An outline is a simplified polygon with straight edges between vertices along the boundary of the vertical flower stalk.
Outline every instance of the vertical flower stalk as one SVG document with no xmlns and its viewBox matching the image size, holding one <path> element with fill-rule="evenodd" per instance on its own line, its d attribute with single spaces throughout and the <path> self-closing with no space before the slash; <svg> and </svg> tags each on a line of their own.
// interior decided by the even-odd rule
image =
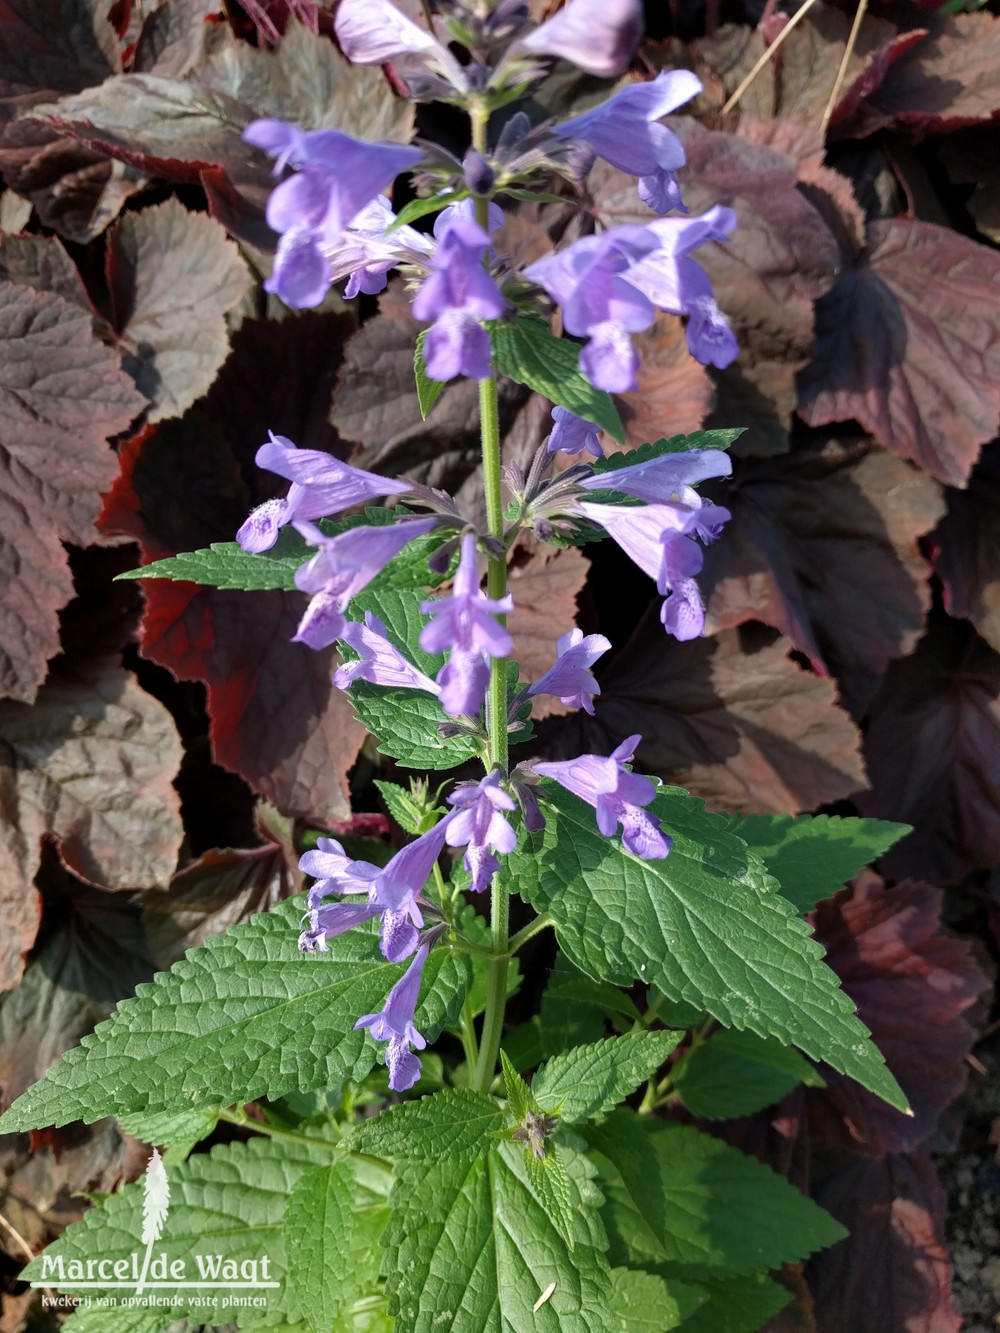
<svg viewBox="0 0 1000 1333">
<path fill-rule="evenodd" d="M 509 892 L 500 873 L 494 874 L 491 889 L 491 956 L 478 1063 L 473 1078 L 473 1088 L 484 1092 L 490 1088 L 498 1059 L 507 991 L 509 914 Z M 496 374 L 479 381 L 479 395 L 483 474 L 488 528 L 490 535 L 503 541 L 504 531 L 501 479 L 501 449 Z M 507 659 L 491 658 L 486 712 L 491 766 L 508 771 L 507 679 Z M 506 556 L 503 552 L 488 561 L 488 595 L 491 600 L 503 600 L 507 594 Z M 480 102 L 471 102 L 472 150 L 485 156 L 488 110 Z M 489 197 L 476 198 L 477 223 L 489 234 Z"/>
</svg>

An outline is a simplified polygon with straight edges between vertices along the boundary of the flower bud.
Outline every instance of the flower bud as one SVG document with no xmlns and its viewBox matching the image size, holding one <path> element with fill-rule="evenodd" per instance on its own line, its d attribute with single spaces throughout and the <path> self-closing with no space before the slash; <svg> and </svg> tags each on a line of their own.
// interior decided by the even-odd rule
<svg viewBox="0 0 1000 1333">
<path fill-rule="evenodd" d="M 475 149 L 470 149 L 465 158 L 463 165 L 465 183 L 474 195 L 484 196 L 489 194 L 493 187 L 495 180 L 495 174 L 493 169 L 482 153 Z"/>
</svg>

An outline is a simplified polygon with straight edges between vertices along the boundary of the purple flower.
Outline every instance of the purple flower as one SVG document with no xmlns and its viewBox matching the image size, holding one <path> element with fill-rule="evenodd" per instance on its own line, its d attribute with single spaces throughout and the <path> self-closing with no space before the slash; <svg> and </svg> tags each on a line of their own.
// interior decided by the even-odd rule
<svg viewBox="0 0 1000 1333">
<path fill-rule="evenodd" d="M 477 714 L 484 701 L 489 675 L 486 657 L 507 657 L 512 649 L 511 635 L 494 617 L 511 613 L 514 605 L 509 594 L 501 600 L 490 600 L 480 589 L 475 536 L 467 532 L 462 538 L 460 560 L 450 596 L 421 604 L 421 612 L 434 618 L 421 630 L 420 645 L 427 653 L 451 652 L 438 677 L 442 706 L 449 715 Z"/>
<path fill-rule="evenodd" d="M 409 488 L 407 483 L 354 468 L 324 452 L 297 448 L 288 438 L 269 432 L 270 440 L 256 452 L 256 464 L 291 481 L 292 485 L 285 499 L 268 501 L 254 510 L 238 531 L 235 539 L 245 551 L 260 552 L 273 546 L 282 525 L 298 520 L 316 520 L 385 496 L 405 493 Z"/>
<path fill-rule="evenodd" d="M 298 947 L 302 953 L 328 952 L 327 939 L 343 933 L 379 915 L 381 910 L 376 903 L 337 903 L 322 905 L 307 912 L 303 920 L 307 923 L 300 933 Z"/>
<path fill-rule="evenodd" d="M 570 0 L 565 6 L 531 33 L 521 44 L 534 54 L 559 56 L 598 77 L 615 77 L 626 68 L 643 34 L 643 12 L 640 0 Z"/>
<path fill-rule="evenodd" d="M 430 944 L 421 945 L 408 969 L 390 992 L 381 1011 L 361 1017 L 355 1024 L 356 1028 L 367 1028 L 375 1040 L 387 1043 L 385 1058 L 389 1073 L 389 1087 L 395 1091 L 406 1091 L 419 1079 L 421 1063 L 410 1047 L 422 1050 L 426 1045 L 425 1039 L 413 1024 L 423 968 L 429 954 Z"/>
<path fill-rule="evenodd" d="M 467 846 L 463 864 L 471 877 L 470 890 L 479 893 L 488 887 L 500 863 L 490 850 L 507 854 L 516 847 L 516 834 L 501 812 L 516 809 L 516 801 L 500 787 L 501 773 L 495 769 L 477 783 L 459 787 L 446 799 L 458 809 L 448 824 L 446 839 L 449 847 Z"/>
<path fill-rule="evenodd" d="M 266 214 L 269 226 L 281 234 L 273 274 L 264 287 L 294 309 L 319 305 L 332 282 L 328 251 L 362 209 L 373 201 L 388 181 L 421 159 L 421 151 L 401 144 L 363 142 L 336 130 L 303 131 L 298 127 L 273 119 L 253 121 L 244 133 L 244 139 L 277 157 L 276 171 L 291 164 L 297 172 L 277 185 L 269 197 Z"/>
<path fill-rule="evenodd" d="M 360 292 L 373 295 L 385 290 L 388 271 L 402 263 L 425 267 L 434 251 L 433 240 L 409 226 L 403 225 L 386 237 L 385 232 L 397 220 L 386 196 L 380 195 L 359 213 L 336 241 L 326 248 L 330 280 L 335 282 L 346 276 L 348 280 L 344 293 L 346 299 L 352 299 Z"/>
<path fill-rule="evenodd" d="M 554 426 L 548 438 L 547 446 L 548 452 L 560 451 L 573 455 L 585 451 L 597 457 L 603 457 L 603 451 L 598 438 L 599 427 L 594 423 L 575 415 L 564 407 L 556 406 L 552 412 Z"/>
<path fill-rule="evenodd" d="M 346 623 L 342 613 L 350 600 L 377 575 L 388 562 L 413 539 L 432 530 L 439 521 L 435 518 L 401 520 L 381 527 L 358 526 L 329 538 L 309 522 L 297 522 L 295 526 L 309 542 L 319 548 L 316 554 L 296 571 L 295 583 L 300 590 L 311 594 L 311 600 L 293 639 L 318 650 L 343 637 Z"/>
<path fill-rule="evenodd" d="M 388 639 L 385 624 L 369 610 L 363 625 L 353 622 L 346 622 L 341 639 L 359 654 L 358 660 L 346 662 L 334 673 L 333 681 L 338 688 L 347 690 L 358 678 L 377 685 L 419 689 L 438 695 L 441 691 L 436 682 L 427 676 L 405 658 Z"/>
<path fill-rule="evenodd" d="M 581 238 L 565 250 L 529 265 L 524 274 L 541 285 L 562 308 L 565 331 L 591 339 L 581 353 L 581 367 L 596 386 L 615 393 L 635 389 L 638 360 L 627 335 L 647 329 L 655 320 L 655 307 L 650 299 L 626 280 L 629 269 L 640 259 L 658 248 L 658 240 L 646 227 L 631 225 L 611 229 L 602 235 Z"/>
<path fill-rule="evenodd" d="M 563 704 L 573 708 L 582 708 L 590 715 L 594 714 L 593 696 L 600 695 L 600 687 L 589 669 L 611 646 L 610 641 L 602 635 L 596 634 L 585 637 L 579 628 L 573 628 L 557 640 L 557 661 L 539 680 L 529 687 L 528 694 L 534 696 L 545 694 L 558 696 Z"/>
<path fill-rule="evenodd" d="M 707 274 L 688 256 L 690 251 L 705 242 L 724 239 L 735 225 L 736 216 L 730 209 L 714 208 L 701 217 L 658 219 L 643 226 L 629 225 L 613 228 L 599 236 L 582 238 L 563 251 L 532 264 L 524 271 L 527 277 L 540 284 L 562 308 L 566 331 L 590 339 L 581 352 L 580 366 L 595 386 L 614 393 L 635 390 L 638 360 L 628 336 L 651 326 L 657 308 L 691 316 L 686 332 L 689 349 L 696 358 L 721 367 L 730 363 L 738 351 L 731 330 L 715 304 Z"/>
<path fill-rule="evenodd" d="M 661 503 L 630 507 L 577 501 L 577 512 L 607 531 L 617 543 L 656 583 L 660 594 L 669 594 L 661 610 L 661 619 L 667 631 L 682 641 L 698 637 L 704 630 L 704 611 L 694 577 L 702 568 L 702 552 L 690 533 L 710 541 L 730 516 L 728 511 L 718 506 L 706 505 L 696 508 L 677 503 Z"/>
<path fill-rule="evenodd" d="M 641 463 L 593 474 L 577 484 L 587 490 L 614 490 L 626 493 L 651 503 L 666 502 L 679 498 L 683 503 L 697 509 L 701 507 L 702 499 L 690 488 L 711 477 L 730 476 L 732 469 L 731 459 L 724 450 L 716 449 L 694 450 L 664 454 Z"/>
<path fill-rule="evenodd" d="M 496 284 L 483 265 L 483 259 L 491 244 L 488 235 L 473 221 L 459 214 L 453 218 L 441 233 L 431 272 L 412 301 L 414 318 L 433 323 L 423 347 L 428 376 L 443 382 L 461 373 L 478 380 L 490 375 L 490 340 L 479 321 L 499 318 L 504 309 L 504 300 Z"/>
<path fill-rule="evenodd" d="M 675 173 L 685 162 L 684 149 L 676 135 L 659 123 L 661 118 L 699 93 L 703 86 L 692 72 L 683 71 L 663 71 L 651 82 L 630 84 L 613 94 L 606 102 L 556 127 L 555 132 L 559 137 L 583 140 L 601 158 L 624 172 L 639 177 L 639 195 L 657 214 L 683 208 Z"/>
<path fill-rule="evenodd" d="M 332 925 L 326 934 L 336 934 L 376 915 L 381 915 L 381 949 L 388 961 L 399 962 L 411 955 L 417 946 L 423 919 L 417 900 L 444 846 L 449 823 L 453 815 L 448 815 L 430 830 L 397 852 L 383 868 L 364 861 L 353 861 L 346 857 L 340 844 L 331 839 L 320 839 L 318 850 L 304 854 L 298 864 L 302 872 L 322 877 L 309 893 L 307 905 L 310 910 L 310 929 L 302 935 L 311 941 L 324 929 L 323 922 L 328 919 Z M 325 918 L 320 914 L 326 910 L 321 901 L 331 893 L 365 895 L 365 903 L 347 905 L 367 913 L 351 921 L 348 914 L 329 913 Z"/>
<path fill-rule="evenodd" d="M 387 0 L 342 0 L 337 8 L 334 27 L 338 42 L 345 55 L 355 64 L 376 65 L 392 61 L 401 62 L 404 69 L 411 64 L 435 66 L 455 87 L 463 91 L 468 85 L 460 65 L 446 48 L 431 34 L 413 22 Z"/>
<path fill-rule="evenodd" d="M 463 221 L 478 226 L 476 199 L 465 198 L 447 206 L 440 211 L 435 220 L 433 231 L 435 237 L 441 239 L 449 227 L 456 221 Z M 502 208 L 491 200 L 488 205 L 488 230 L 491 234 L 502 226 L 505 220 Z"/>
<path fill-rule="evenodd" d="M 551 777 L 567 790 L 595 807 L 598 830 L 605 836 L 612 836 L 621 823 L 623 845 L 627 850 L 644 859 L 661 859 L 667 856 L 672 840 L 664 835 L 657 820 L 644 809 L 654 799 L 656 788 L 648 777 L 632 773 L 625 766 L 632 758 L 641 737 L 634 734 L 616 748 L 608 758 L 587 754 L 568 761 L 533 764 L 535 771 L 542 776 Z"/>
</svg>

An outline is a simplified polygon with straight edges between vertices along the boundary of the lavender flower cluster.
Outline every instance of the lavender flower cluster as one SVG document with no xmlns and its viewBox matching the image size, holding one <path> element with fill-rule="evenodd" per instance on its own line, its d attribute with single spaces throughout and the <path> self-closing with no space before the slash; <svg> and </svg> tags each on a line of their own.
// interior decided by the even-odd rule
<svg viewBox="0 0 1000 1333">
<path fill-rule="evenodd" d="M 601 105 L 566 122 L 533 128 L 521 112 L 511 114 L 490 153 L 471 153 L 442 181 L 442 155 L 405 145 L 361 142 L 335 130 L 308 131 L 274 120 L 257 121 L 246 130 L 247 141 L 275 156 L 276 185 L 266 215 L 280 239 L 269 289 L 295 309 L 320 304 L 334 282 L 347 278 L 345 296 L 380 292 L 394 268 L 411 284 L 415 318 L 429 325 L 423 345 L 427 374 L 438 381 L 492 375 L 489 322 L 558 305 L 565 331 L 583 340 L 579 366 L 596 388 L 620 393 L 635 388 L 638 363 L 630 335 L 649 327 L 659 309 L 685 316 L 688 348 L 699 361 L 725 367 L 736 355 L 736 342 L 691 251 L 709 241 L 724 241 L 736 222 L 728 208 L 686 217 L 676 173 L 684 164 L 683 146 L 659 120 L 701 89 L 694 75 L 680 71 L 618 89 Z M 347 657 L 333 678 L 341 690 L 360 682 L 431 694 L 440 704 L 443 726 L 481 733 L 492 662 L 509 657 L 513 644 L 503 619 L 514 609 L 511 597 L 489 598 L 481 587 L 479 553 L 497 556 L 497 538 L 447 496 L 407 480 L 370 473 L 274 435 L 257 453 L 257 463 L 291 483 L 285 497 L 256 508 L 236 535 L 245 551 L 266 552 L 290 523 L 316 552 L 296 573 L 296 585 L 309 599 L 294 638 L 317 650 L 339 642 Z M 314 880 L 300 942 L 303 952 L 324 952 L 329 938 L 377 918 L 383 955 L 393 963 L 412 960 L 379 1012 L 358 1019 L 385 1048 L 391 1088 L 402 1091 L 417 1081 L 424 1038 L 414 1025 L 421 974 L 431 948 L 447 928 L 424 888 L 446 846 L 462 849 L 471 892 L 484 892 L 517 842 L 514 813 L 528 832 L 545 827 L 536 786 L 549 778 L 594 808 L 598 830 L 641 859 L 667 857 L 671 843 L 649 810 L 657 785 L 628 767 L 641 737 L 632 735 L 608 756 L 587 754 L 562 762 L 530 761 L 459 786 L 448 796 L 449 812 L 381 867 L 351 859 L 337 841 L 325 837 L 299 863 Z M 637 465 L 603 468 L 598 426 L 557 405 L 551 431 L 527 477 L 513 470 L 506 478 L 517 512 L 506 539 L 530 529 L 543 538 L 584 524 L 608 534 L 658 586 L 666 631 L 684 641 L 704 632 L 704 612 L 696 581 L 704 544 L 716 538 L 730 514 L 693 490 L 700 481 L 729 474 L 729 459 L 718 449 L 654 455 Z M 638 0 L 572 0 L 548 22 L 530 26 L 526 5 L 500 0 L 485 20 L 466 12 L 463 22 L 478 26 L 482 49 L 497 54 L 489 65 L 460 64 L 450 50 L 384 0 L 340 0 L 335 31 L 346 56 L 362 65 L 392 61 L 414 94 L 467 104 L 474 96 L 501 105 L 545 73 L 540 57 L 559 56 L 605 78 L 625 69 L 642 31 Z M 491 197 L 541 169 L 581 179 L 597 156 L 638 178 L 639 197 L 654 215 L 647 224 L 611 227 L 515 272 L 493 243 L 504 216 Z M 438 535 L 437 566 L 459 554 L 449 593 L 424 602 L 420 648 L 446 657 L 435 679 L 406 657 L 374 613 L 350 619 L 351 602 L 412 540 Z M 549 695 L 592 714 L 600 688 L 590 669 L 611 646 L 605 637 L 573 628 L 558 639 L 553 666 L 508 703 L 509 724 L 534 697 Z M 398 175 L 419 166 L 443 200 L 431 236 L 399 222 L 382 190 Z M 393 522 L 362 522 L 329 535 L 317 523 L 387 496 L 408 506 Z M 595 458 L 552 475 L 556 453 Z"/>
</svg>

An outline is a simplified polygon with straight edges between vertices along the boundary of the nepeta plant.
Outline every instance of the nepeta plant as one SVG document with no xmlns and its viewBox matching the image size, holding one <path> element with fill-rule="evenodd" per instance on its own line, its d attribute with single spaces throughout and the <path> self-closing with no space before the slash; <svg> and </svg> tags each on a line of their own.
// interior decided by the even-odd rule
<svg viewBox="0 0 1000 1333">
<path fill-rule="evenodd" d="M 340 46 L 355 63 L 393 62 L 415 98 L 448 101 L 468 113 L 472 142 L 462 161 L 440 146 L 369 143 L 268 118 L 249 125 L 244 139 L 275 162 L 267 219 L 280 238 L 268 289 L 296 310 L 315 306 L 344 278 L 346 297 L 381 292 L 395 270 L 412 293 L 417 384 L 426 407 L 458 375 L 479 381 L 484 511 L 401 477 L 377 476 L 273 434 L 256 458 L 290 487 L 247 517 L 233 544 L 138 571 L 247 589 L 291 584 L 307 597 L 295 637 L 304 652 L 340 645 L 335 683 L 398 765 L 461 777 L 379 787 L 410 842 L 377 864 L 324 835 L 300 859 L 309 893 L 208 943 L 136 996 L 9 1111 L 4 1128 L 114 1113 L 133 1131 L 172 1150 L 182 1216 L 255 1210 L 264 1239 L 233 1242 L 272 1251 L 286 1284 L 268 1317 L 321 1330 L 396 1326 L 398 1330 L 756 1328 L 785 1298 L 766 1273 L 839 1238 L 839 1226 L 775 1175 L 712 1137 L 658 1114 L 698 1083 L 700 1114 L 713 1116 L 711 1085 L 756 1079 L 744 1112 L 821 1076 L 793 1047 L 902 1107 L 906 1103 L 793 903 L 800 874 L 830 893 L 903 831 L 873 822 L 728 818 L 632 769 L 640 735 L 607 752 L 543 758 L 532 752 L 531 701 L 543 694 L 594 714 L 601 692 L 591 669 L 612 643 L 572 625 L 552 625 L 553 662 L 537 681 L 519 681 L 509 629 L 508 556 L 524 534 L 563 544 L 611 537 L 658 587 L 664 631 L 683 642 L 705 629 L 698 580 L 705 544 L 723 537 L 729 513 L 695 488 L 728 473 L 730 432 L 703 432 L 603 458 L 600 433 L 622 434 L 610 393 L 635 389 L 638 358 L 632 339 L 665 310 L 684 316 L 689 353 L 705 364 L 728 366 L 737 344 L 694 252 L 731 234 L 738 218 L 723 206 L 691 218 L 682 205 L 684 150 L 661 119 L 700 90 L 687 71 L 624 87 L 573 120 L 534 125 L 513 105 L 543 80 L 554 56 L 605 78 L 625 69 L 641 30 L 633 0 L 577 0 L 537 27 L 521 3 L 446 7 L 449 44 L 381 0 L 340 0 L 335 23 Z M 581 237 L 517 271 L 498 240 L 505 200 L 534 198 L 551 172 L 580 185 L 597 155 L 634 176 L 650 220 Z M 528 384 L 553 401 L 552 430 L 526 473 L 502 466 L 497 376 Z M 561 952 L 533 1021 L 505 1032 L 506 1001 L 519 982 L 524 946 L 552 927 Z M 243 1180 L 269 1199 L 226 1196 L 222 1158 L 181 1159 L 221 1119 L 259 1132 L 238 1164 Z M 68 1232 L 55 1251 L 121 1247 L 135 1197 L 128 1191 Z M 385 192 L 405 173 L 418 197 L 396 214 Z M 436 214 L 430 234 L 411 224 Z"/>
</svg>

